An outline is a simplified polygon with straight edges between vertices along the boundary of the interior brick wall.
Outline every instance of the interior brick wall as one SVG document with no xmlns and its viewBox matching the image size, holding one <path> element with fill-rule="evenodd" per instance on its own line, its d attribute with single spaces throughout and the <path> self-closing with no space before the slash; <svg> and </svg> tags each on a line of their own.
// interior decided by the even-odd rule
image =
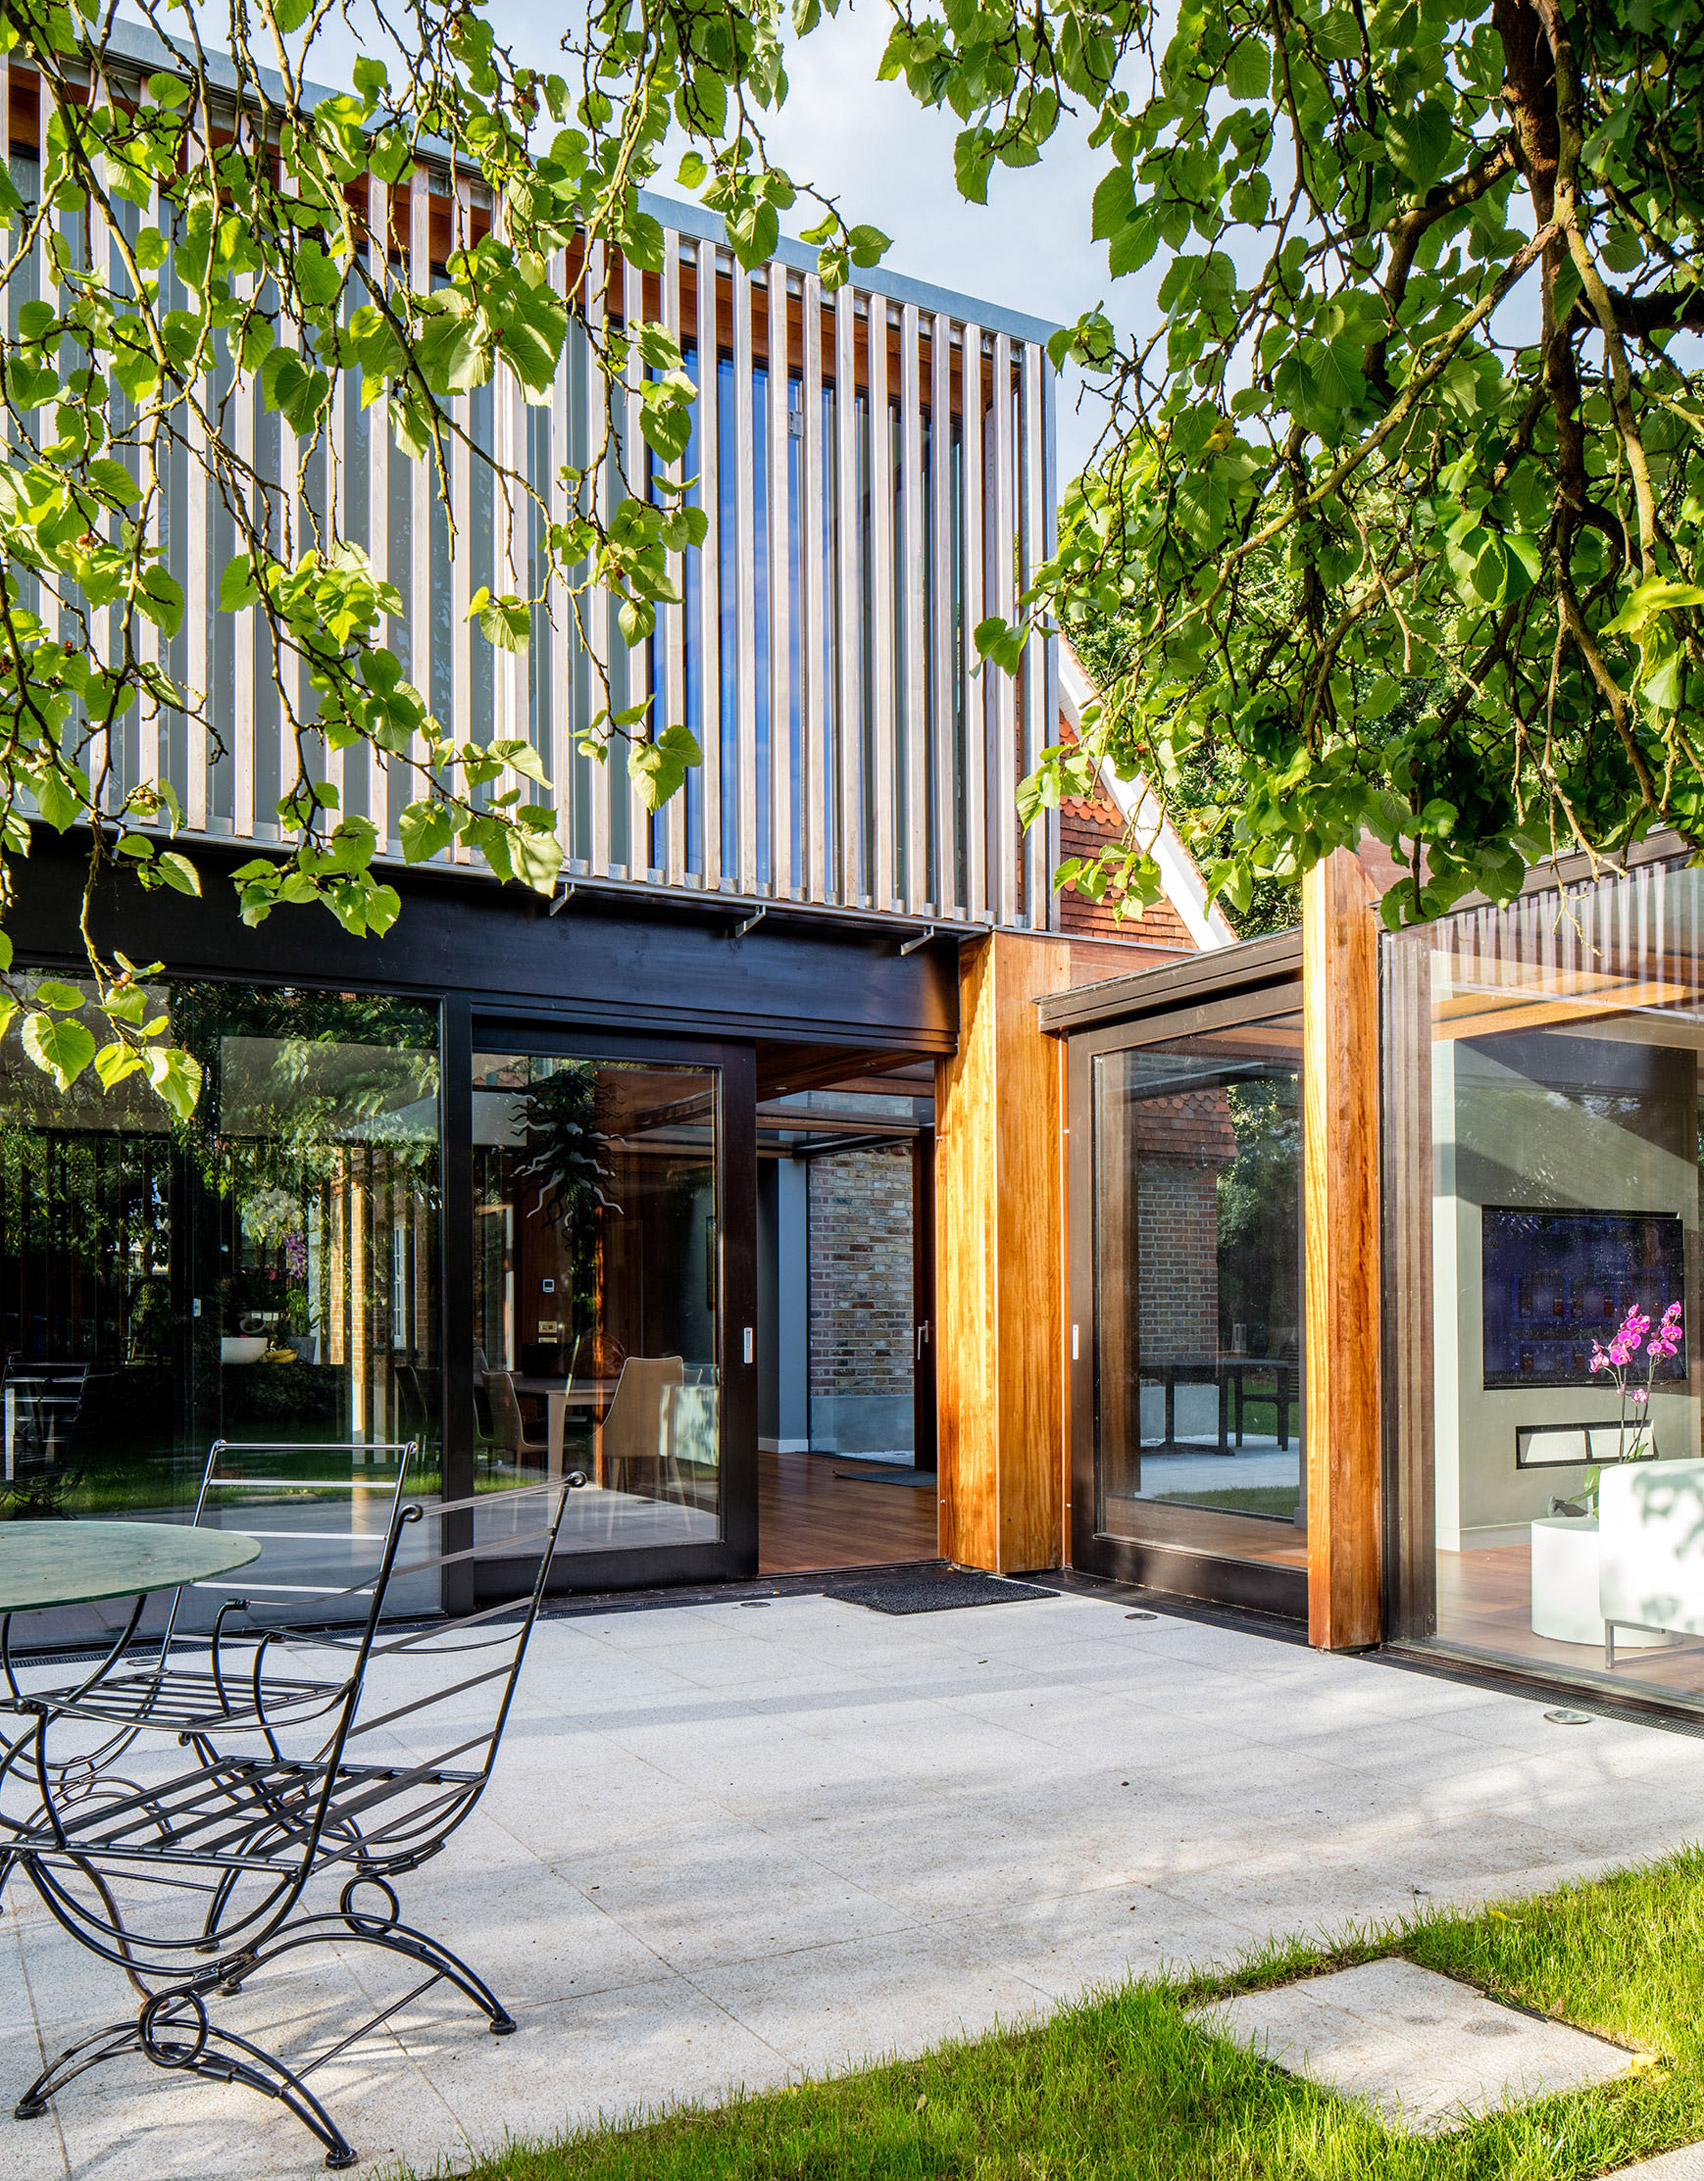
<svg viewBox="0 0 1704 2181">
<path fill-rule="evenodd" d="M 906 1143 L 814 1157 L 809 1175 L 810 1392 L 817 1396 L 909 1394 L 913 1380 L 914 1254 L 911 1147 Z"/>
<path fill-rule="evenodd" d="M 1142 1101 L 1134 1110 L 1133 1148 L 1138 1162 L 1137 1240 L 1139 1275 L 1138 1318 L 1139 1351 L 1145 1363 L 1214 1357 L 1219 1345 L 1218 1224 L 1217 1189 L 1219 1171 L 1235 1157 L 1236 1145 L 1224 1091 L 1212 1090 Z"/>
</svg>

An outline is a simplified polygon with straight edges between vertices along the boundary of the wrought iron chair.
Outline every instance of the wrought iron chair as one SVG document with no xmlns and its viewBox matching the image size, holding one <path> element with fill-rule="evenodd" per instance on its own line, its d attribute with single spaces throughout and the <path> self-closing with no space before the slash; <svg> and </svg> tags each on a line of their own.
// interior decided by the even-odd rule
<svg viewBox="0 0 1704 2181">
<path fill-rule="evenodd" d="M 0 1428 L 3 1432 L 3 1473 L 0 1477 L 0 1496 L 14 1503 L 22 1517 L 66 1519 L 63 1502 L 81 1481 L 88 1443 L 79 1430 L 92 1369 L 87 1363 L 27 1363 L 13 1356 L 7 1361 L 0 1389 Z"/>
<path fill-rule="evenodd" d="M 509 1508 L 525 1498 L 538 1520 L 529 1534 L 503 1534 L 502 1552 L 538 1550 L 532 1593 L 423 1627 L 381 1629 L 404 1529 L 426 1518 L 477 1541 L 433 1554 L 424 1567 L 466 1566 L 480 1557 L 474 1499 L 424 1506 L 396 1498 L 340 1698 L 307 1729 L 299 1717 L 284 1725 L 267 1704 L 263 1678 L 251 1710 L 159 1734 L 158 1714 L 135 1730 L 130 1779 L 105 1766 L 86 1776 L 58 1761 L 55 1740 L 85 1717 L 104 1719 L 100 1690 L 59 1702 L 22 1696 L 35 1721 L 25 1761 L 17 1743 L 5 1763 L 30 1763 L 39 1811 L 4 1844 L 58 1922 L 88 1949 L 121 1967 L 142 2000 L 137 2013 L 79 2040 L 39 2075 L 14 2110 L 27 2120 L 88 2069 L 133 2052 L 168 2070 L 248 2087 L 283 2102 L 323 2145 L 328 2168 L 349 2167 L 358 2155 L 307 2081 L 312 2072 L 441 1981 L 456 1987 L 502 2036 L 517 2026 L 486 1983 L 439 1939 L 403 1922 L 394 1881 L 437 1854 L 475 1806 L 490 1776 L 558 1539 L 568 1491 L 584 1477 L 505 1493 Z M 323 1943 L 377 1947 L 424 1968 L 423 1980 L 328 2049 L 294 2065 L 213 2018 L 214 2004 L 285 1954 Z M 387 1690 L 381 1662 L 415 1655 L 428 1670 Z M 309 1891 L 342 1880 L 335 1906 L 314 1907 Z"/>
<path fill-rule="evenodd" d="M 262 1553 L 233 1576 L 186 1586 L 213 1608 L 210 1628 L 192 1626 L 200 1599 L 175 1591 L 156 1658 L 124 1667 L 146 1600 L 138 1598 L 128 1622 L 96 1669 L 71 1687 L 31 1690 L 31 1701 L 115 1729 L 114 1739 L 79 1756 L 81 1770 L 100 1769 L 121 1755 L 128 1732 L 147 1725 L 179 1734 L 209 1733 L 243 1723 L 291 1724 L 327 1711 L 344 1696 L 348 1670 L 338 1655 L 353 1652 L 366 1611 L 367 1586 L 355 1564 L 365 1557 L 377 1571 L 418 1452 L 418 1442 L 239 1442 L 220 1439 L 210 1449 L 190 1521 L 193 1527 L 236 1528 L 261 1540 Z M 25 1703 L 12 1657 L 9 1616 L 0 1621 L 0 1668 L 12 1710 Z M 336 1671 L 309 1676 L 281 1669 L 305 1648 L 334 1658 Z M 346 1549 L 348 1565 L 327 1578 L 328 1550 Z M 343 1527 L 322 1528 L 327 1501 L 347 1517 Z M 374 1525 L 358 1519 L 369 1503 L 380 1513 Z M 287 1629 L 293 1638 L 286 1650 L 276 1640 Z"/>
</svg>

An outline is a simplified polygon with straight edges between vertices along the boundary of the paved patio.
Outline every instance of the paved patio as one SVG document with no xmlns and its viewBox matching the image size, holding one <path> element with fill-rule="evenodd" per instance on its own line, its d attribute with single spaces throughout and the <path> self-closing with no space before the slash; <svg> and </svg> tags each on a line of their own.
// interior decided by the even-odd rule
<svg viewBox="0 0 1704 2181">
<path fill-rule="evenodd" d="M 1263 1935 L 1401 1914 L 1416 1895 L 1464 1903 L 1655 1853 L 1695 1834 L 1704 1815 L 1704 1741 L 1632 1725 L 1551 1726 L 1539 1704 L 1177 1618 L 1127 1620 L 1123 1604 L 1081 1596 L 900 1619 L 803 1596 L 555 1620 L 539 1626 L 492 1792 L 443 1857 L 403 1885 L 404 1912 L 467 1952 L 521 2018 L 519 2034 L 497 2042 L 437 1992 L 315 2080 L 370 2167 L 464 2163 L 468 2148 L 796 2077 L 1027 2017 L 1128 1971 L 1224 1959 Z M 290 2118 L 244 2090 L 178 2085 L 134 2060 L 73 2085 L 52 2118 L 0 2126 L 0 2177 L 116 2181 L 313 2174 L 319 2151 Z M 12 1891 L 0 1934 L 0 2080 L 6 2106 L 42 2062 L 84 2030 L 124 2012 L 121 1980 L 64 1939 L 26 1892 Z M 375 1959 L 319 1955 L 304 1972 L 256 1981 L 231 2019 L 294 2038 L 351 2026 Z"/>
</svg>

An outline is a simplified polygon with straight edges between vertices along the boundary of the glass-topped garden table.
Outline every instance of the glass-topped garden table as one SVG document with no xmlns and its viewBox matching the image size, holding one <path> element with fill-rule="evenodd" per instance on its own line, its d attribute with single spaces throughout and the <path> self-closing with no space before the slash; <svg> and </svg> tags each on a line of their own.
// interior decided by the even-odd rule
<svg viewBox="0 0 1704 2181">
<path fill-rule="evenodd" d="M 0 1615 L 147 1594 L 228 1573 L 256 1558 L 261 1541 L 240 1532 L 168 1523 L 92 1520 L 19 1520 L 0 1523 Z"/>
</svg>

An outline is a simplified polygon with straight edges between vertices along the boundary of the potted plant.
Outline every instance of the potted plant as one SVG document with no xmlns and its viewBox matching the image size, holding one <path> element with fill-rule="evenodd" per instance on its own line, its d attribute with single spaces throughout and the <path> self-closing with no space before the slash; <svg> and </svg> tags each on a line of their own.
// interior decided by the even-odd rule
<svg viewBox="0 0 1704 2181">
<path fill-rule="evenodd" d="M 1609 1373 L 1618 1393 L 1618 1461 L 1648 1460 L 1655 1457 L 1654 1432 L 1649 1413 L 1649 1396 L 1658 1366 L 1676 1356 L 1683 1342 L 1683 1311 L 1680 1302 L 1672 1302 L 1654 1332 L 1649 1315 L 1633 1305 L 1607 1346 L 1595 1342 L 1588 1369 L 1594 1374 Z M 1602 1467 L 1594 1463 L 1585 1476 L 1585 1497 L 1590 1512 L 1597 1513 Z M 1632 1375 L 1643 1356 L 1643 1381 L 1636 1383 Z"/>
</svg>

